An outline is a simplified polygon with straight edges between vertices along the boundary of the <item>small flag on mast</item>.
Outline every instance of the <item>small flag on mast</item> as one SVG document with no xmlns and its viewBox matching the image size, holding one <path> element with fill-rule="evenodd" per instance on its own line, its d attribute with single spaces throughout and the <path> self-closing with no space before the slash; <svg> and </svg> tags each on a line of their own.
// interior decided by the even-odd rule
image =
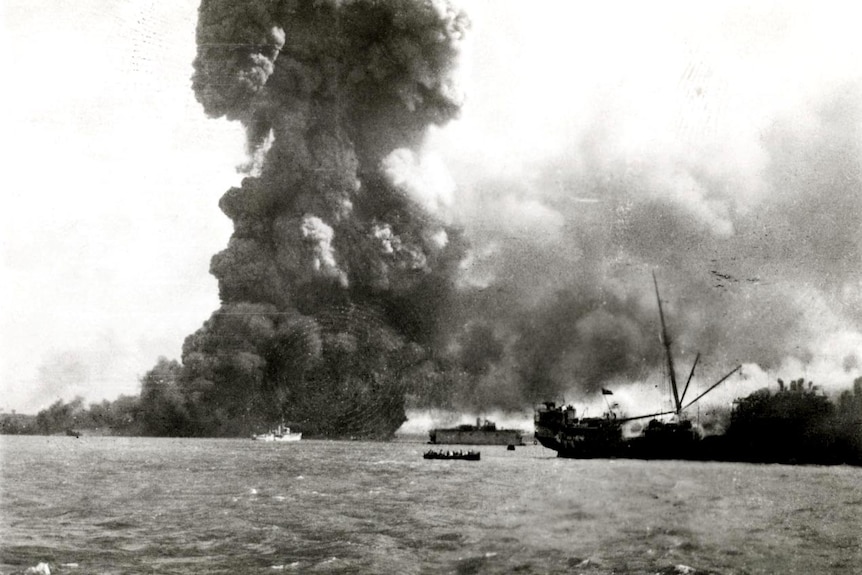
<svg viewBox="0 0 862 575">
<path fill-rule="evenodd" d="M 601 391 L 602 395 L 613 395 L 612 391 L 609 390 L 605 388 L 602 388 Z"/>
</svg>

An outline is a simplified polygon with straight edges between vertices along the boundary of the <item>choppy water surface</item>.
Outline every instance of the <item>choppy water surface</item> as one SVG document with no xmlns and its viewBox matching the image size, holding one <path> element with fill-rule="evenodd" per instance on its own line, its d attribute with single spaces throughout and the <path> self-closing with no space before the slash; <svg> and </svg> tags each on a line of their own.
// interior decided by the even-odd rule
<svg viewBox="0 0 862 575">
<path fill-rule="evenodd" d="M 54 573 L 485 573 L 654 573 L 679 564 L 717 573 L 862 573 L 862 469 L 843 467 L 793 467 L 720 463 L 562 460 L 540 447 L 482 447 L 481 462 L 422 460 L 425 444 L 404 442 L 384 443 L 305 441 L 293 444 L 258 443 L 253 441 L 90 437 L 2 437 L 2 503 L 0 573 L 14 573 L 46 561 Z"/>
</svg>

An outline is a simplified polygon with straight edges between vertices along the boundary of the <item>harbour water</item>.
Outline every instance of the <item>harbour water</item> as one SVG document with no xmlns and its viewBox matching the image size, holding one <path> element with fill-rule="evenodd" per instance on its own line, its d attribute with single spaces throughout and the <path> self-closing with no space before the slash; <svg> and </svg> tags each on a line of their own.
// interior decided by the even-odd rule
<svg viewBox="0 0 862 575">
<path fill-rule="evenodd" d="M 48 563 L 52 574 L 227 573 L 584 573 L 589 575 L 681 572 L 681 564 L 706 573 L 862 574 L 862 468 L 792 466 L 701 462 L 557 459 L 554 452 L 531 445 L 507 451 L 505 446 L 482 446 L 480 462 L 424 460 L 422 439 L 386 443 L 307 441 L 289 444 L 245 440 L 0 436 L 2 455 L 0 574 L 20 573 L 40 563 Z"/>
</svg>

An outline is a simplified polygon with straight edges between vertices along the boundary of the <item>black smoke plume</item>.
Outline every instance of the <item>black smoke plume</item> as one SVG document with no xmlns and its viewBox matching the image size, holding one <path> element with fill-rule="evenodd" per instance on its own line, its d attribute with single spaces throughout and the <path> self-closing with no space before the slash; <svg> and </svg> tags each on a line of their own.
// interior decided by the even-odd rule
<svg viewBox="0 0 862 575">
<path fill-rule="evenodd" d="M 221 307 L 184 345 L 181 384 L 199 428 L 208 433 L 233 433 L 282 418 L 310 435 L 389 436 L 404 420 L 404 374 L 424 359 L 437 331 L 438 308 L 446 302 L 463 249 L 457 232 L 427 208 L 428 190 L 417 190 L 410 175 L 420 168 L 415 153 L 429 125 L 446 123 L 458 113 L 461 102 L 453 78 L 460 43 L 468 24 L 464 15 L 444 2 L 425 0 L 354 1 L 332 0 L 233 1 L 205 0 L 200 5 L 193 89 L 208 115 L 240 121 L 246 129 L 250 176 L 223 196 L 219 206 L 235 225 L 227 248 L 213 257 L 210 271 L 218 278 Z"/>
<path fill-rule="evenodd" d="M 765 385 L 776 376 L 816 378 L 829 392 L 859 376 L 862 323 L 859 275 L 862 221 L 859 83 L 809 102 L 794 114 L 773 116 L 756 129 L 651 133 L 648 145 L 626 139 L 625 113 L 617 115 L 612 101 L 573 123 L 564 120 L 580 107 L 556 109 L 567 144 L 508 173 L 469 155 L 470 146 L 446 145 L 447 131 L 434 132 L 461 185 L 458 196 L 419 152 L 430 126 L 455 118 L 461 100 L 454 82 L 455 66 L 467 20 L 445 2 L 414 0 L 232 2 L 209 0 L 201 4 L 193 87 L 207 114 L 241 122 L 247 133 L 249 178 L 223 196 L 220 206 L 235 225 L 228 247 L 211 260 L 223 305 L 186 341 L 176 387 L 150 395 L 190 421 L 186 433 L 236 433 L 282 418 L 309 434 L 387 436 L 403 421 L 405 406 L 458 408 L 476 411 L 525 407 L 544 400 L 589 401 L 603 387 L 613 388 L 619 401 L 630 391 L 638 413 L 659 407 L 630 389 L 659 387 L 664 363 L 651 272 L 657 271 L 681 380 L 698 351 L 703 355 L 692 385 L 696 394 L 740 362 L 744 373 L 710 395 L 728 401 Z M 524 81 L 519 74 L 493 74 L 492 98 L 504 99 Z M 569 54 L 548 54 L 549 63 L 543 70 L 567 69 Z"/>
</svg>

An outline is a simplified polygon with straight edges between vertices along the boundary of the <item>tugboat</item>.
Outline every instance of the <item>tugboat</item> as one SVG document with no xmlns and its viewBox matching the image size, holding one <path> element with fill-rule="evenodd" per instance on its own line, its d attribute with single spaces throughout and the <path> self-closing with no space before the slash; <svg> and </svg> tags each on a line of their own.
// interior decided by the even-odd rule
<svg viewBox="0 0 862 575">
<path fill-rule="evenodd" d="M 253 440 L 272 442 L 292 442 L 299 441 L 302 436 L 302 432 L 291 432 L 291 429 L 282 423 L 280 425 L 266 433 L 252 435 Z"/>
<path fill-rule="evenodd" d="M 674 405 L 673 410 L 632 417 L 618 417 L 611 405 L 603 417 L 578 417 L 573 406 L 557 406 L 552 402 L 546 402 L 535 413 L 535 439 L 545 447 L 555 450 L 560 458 L 604 458 L 615 457 L 649 459 L 711 459 L 714 455 L 704 442 L 701 430 L 685 417 L 684 411 L 698 401 L 742 367 L 738 366 L 693 400 L 684 405 L 685 396 L 700 355 L 696 357 L 682 394 L 678 392 L 671 347 L 656 278 L 653 272 L 653 277 L 662 331 L 661 339 L 665 349 Z M 624 438 L 622 425 L 633 420 L 653 418 L 643 429 L 641 435 L 631 438 Z M 662 421 L 654 418 L 670 414 L 674 416 L 672 421 Z M 602 395 L 612 395 L 612 391 L 602 388 Z"/>
</svg>

